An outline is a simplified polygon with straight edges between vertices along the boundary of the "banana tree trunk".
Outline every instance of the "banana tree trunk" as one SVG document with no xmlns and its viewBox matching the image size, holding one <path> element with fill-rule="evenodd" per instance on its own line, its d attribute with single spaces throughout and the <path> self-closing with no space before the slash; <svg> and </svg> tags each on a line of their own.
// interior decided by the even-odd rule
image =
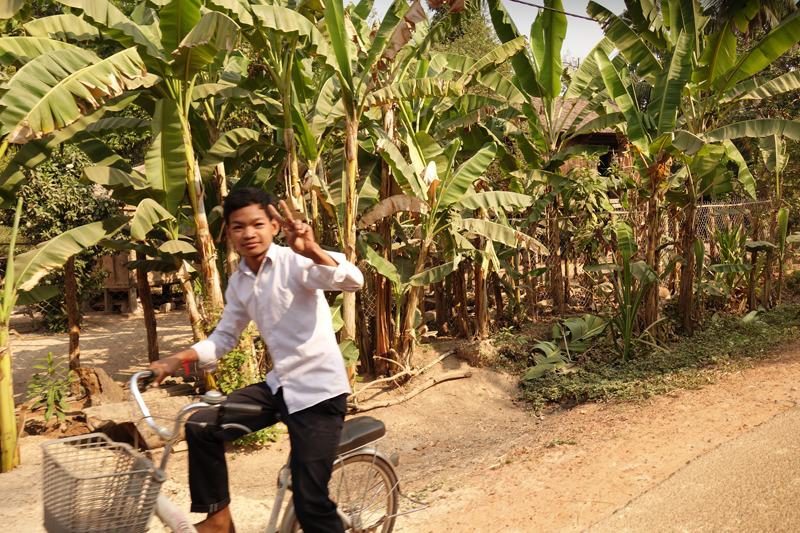
<svg viewBox="0 0 800 533">
<path fill-rule="evenodd" d="M 205 335 L 202 328 L 203 318 L 198 307 L 188 270 L 187 262 L 176 259 L 176 265 L 178 269 L 177 275 L 182 289 L 189 319 L 193 334 L 193 338 L 195 343 L 205 339 Z"/>
<path fill-rule="evenodd" d="M 474 274 L 475 286 L 475 336 L 479 339 L 484 339 L 489 336 L 488 317 L 488 305 L 486 285 L 486 279 L 484 271 L 480 262 L 476 262 Z"/>
<path fill-rule="evenodd" d="M 383 358 L 388 358 L 391 346 L 391 326 L 390 322 L 392 295 L 393 291 L 389 280 L 383 276 L 376 275 L 375 291 L 376 303 L 376 326 L 375 337 L 376 355 Z M 391 263 L 392 219 L 386 216 L 379 224 L 379 232 L 385 244 L 381 251 L 382 256 Z M 392 181 L 391 169 L 387 162 L 381 160 L 381 179 L 380 200 L 385 200 L 391 195 Z M 383 128 L 394 142 L 396 142 L 396 133 L 393 105 L 388 105 L 383 107 Z M 384 374 L 390 370 L 387 362 L 380 359 L 375 359 L 375 368 L 377 373 Z"/>
<path fill-rule="evenodd" d="M 647 231 L 646 262 L 658 275 L 658 258 L 657 249 L 659 241 L 660 212 L 655 194 L 651 193 L 648 203 L 647 214 Z M 658 322 L 659 306 L 659 283 L 654 283 L 647 292 L 645 300 L 644 313 L 644 329 L 651 328 L 651 333 L 656 336 L 659 336 L 657 326 L 652 326 Z"/>
<path fill-rule="evenodd" d="M 469 320 L 467 308 L 467 274 L 468 274 L 466 262 L 462 262 L 456 271 L 454 280 L 453 301 L 456 313 L 456 319 L 460 336 L 467 338 L 470 336 Z"/>
<path fill-rule="evenodd" d="M 284 55 L 286 59 L 283 70 L 282 88 L 281 92 L 284 123 L 284 142 L 288 156 L 286 161 L 287 177 L 287 196 L 293 210 L 305 214 L 306 210 L 300 181 L 297 156 L 297 148 L 294 135 L 292 111 L 292 75 L 295 56 L 294 50 L 297 42 L 296 37 L 287 41 Z"/>
<path fill-rule="evenodd" d="M 141 269 L 136 269 L 136 273 L 137 287 L 143 310 L 144 320 L 147 339 L 148 355 L 149 362 L 153 362 L 159 360 L 159 351 L 157 331 L 157 324 L 152 301 L 152 297 L 147 272 Z M 142 252 L 136 251 L 136 259 L 140 261 L 145 260 L 147 256 Z"/>
<path fill-rule="evenodd" d="M 500 278 L 498 272 L 492 272 L 490 276 L 491 285 L 494 293 L 495 313 L 495 324 L 500 323 L 504 317 L 504 309 L 503 296 Z"/>
<path fill-rule="evenodd" d="M 363 373 L 370 372 L 374 370 L 373 360 L 371 356 L 374 352 L 373 342 L 373 337 L 369 335 L 370 329 L 368 322 L 369 318 L 364 309 L 362 297 L 360 292 L 356 292 L 356 314 L 358 318 L 357 325 L 359 336 L 359 363 Z"/>
<path fill-rule="evenodd" d="M 295 141 L 293 128 L 289 127 L 284 130 L 284 141 L 288 154 L 287 158 L 288 184 L 289 198 L 292 204 L 290 207 L 295 211 L 305 214 L 305 203 L 303 197 L 303 192 L 300 183 Z"/>
<path fill-rule="evenodd" d="M 784 280 L 784 271 L 785 267 L 784 264 L 784 260 L 785 255 L 781 254 L 779 257 L 779 265 L 777 284 L 776 305 L 779 306 L 782 304 L 782 291 Z"/>
<path fill-rule="evenodd" d="M 8 326 L 7 319 L 0 330 L 0 429 L 2 433 L 0 441 L 0 472 L 7 472 L 20 465 L 20 459 L 17 444 L 18 434 L 17 436 L 16 419 L 14 410 L 13 387 L 11 356 L 11 348 L 9 343 Z"/>
<path fill-rule="evenodd" d="M 486 277 L 483 268 L 482 261 L 476 261 L 474 270 L 475 298 L 474 312 L 475 316 L 475 336 L 479 339 L 484 339 L 489 336 L 488 317 L 488 303 L 487 296 Z M 486 239 L 479 236 L 477 244 L 478 250 L 485 250 L 486 246 Z M 478 217 L 482 219 L 485 218 L 483 211 L 479 209 Z"/>
<path fill-rule="evenodd" d="M 221 280 L 216 261 L 217 256 L 215 247 L 209 227 L 205 208 L 202 182 L 197 159 L 193 163 L 192 182 L 189 191 L 194 193 L 194 218 L 196 229 L 196 235 L 199 260 L 210 304 L 213 309 L 222 309 L 224 302 L 221 286 Z"/>
<path fill-rule="evenodd" d="M 757 257 L 757 252 L 754 251 L 750 253 L 752 267 L 748 276 L 748 311 L 752 311 L 756 310 L 756 279 Z"/>
<path fill-rule="evenodd" d="M 564 287 L 561 256 L 560 230 L 558 218 L 558 198 L 550 205 L 549 229 L 550 239 L 549 246 L 551 263 L 555 265 L 549 272 L 550 288 L 552 292 L 553 304 L 553 309 L 555 313 L 560 315 L 566 312 L 564 293 Z"/>
<path fill-rule="evenodd" d="M 765 309 L 770 309 L 773 269 L 775 254 L 773 250 L 767 250 L 764 268 L 764 275 L 763 288 L 761 302 Z M 777 211 L 773 206 L 770 216 L 770 225 L 769 230 L 770 240 L 773 244 L 777 243 Z"/>
<path fill-rule="evenodd" d="M 434 284 L 434 294 L 437 329 L 440 336 L 448 333 L 448 329 L 447 324 L 449 315 L 446 311 L 447 308 L 445 300 L 445 281 L 441 281 L 441 282 Z"/>
<path fill-rule="evenodd" d="M 449 335 L 453 330 L 450 326 L 452 319 L 454 315 L 455 295 L 456 290 L 455 285 L 458 279 L 458 273 L 453 273 L 448 275 L 443 282 L 443 295 L 445 310 L 444 308 L 443 320 L 446 324 L 446 329 Z"/>
<path fill-rule="evenodd" d="M 3 294 L 0 300 L 0 376 L 0 473 L 10 471 L 21 463 L 17 445 L 18 437 L 13 394 L 13 371 L 11 347 L 9 341 L 9 324 L 13 307 L 17 300 L 17 292 L 14 283 L 15 276 L 14 269 L 14 254 L 23 200 L 20 196 L 17 202 L 8 251 L 8 260 L 6 266 Z M 7 142 L 4 142 L 0 151 L 0 157 L 7 146 Z"/>
<path fill-rule="evenodd" d="M 196 301 L 188 270 L 188 264 L 185 260 L 181 261 L 176 258 L 176 264 L 179 268 L 177 276 L 181 284 L 193 334 L 195 344 L 206 337 L 203 327 L 204 320 Z M 217 390 L 217 386 L 213 374 L 204 371 L 203 374 L 206 390 Z"/>
<path fill-rule="evenodd" d="M 357 140 L 358 120 L 354 105 L 347 115 L 345 145 L 346 168 L 345 185 L 345 222 L 342 231 L 342 243 L 346 259 L 353 264 L 357 264 L 357 257 L 355 245 L 356 234 L 355 219 L 357 205 L 356 186 L 358 175 L 357 153 L 358 147 Z M 343 297 L 342 318 L 343 316 L 342 340 L 356 340 L 356 324 L 355 293 L 344 292 Z M 355 370 L 354 365 L 348 368 L 348 374 L 353 385 L 355 377 Z"/>
<path fill-rule="evenodd" d="M 681 270 L 678 304 L 683 323 L 683 328 L 690 337 L 693 333 L 693 292 L 695 268 L 695 260 L 694 245 L 696 238 L 696 203 L 692 197 L 684 210 L 685 217 L 681 229 L 681 253 L 686 263 Z"/>
<path fill-rule="evenodd" d="M 77 286 L 75 276 L 75 256 L 71 256 L 64 265 L 65 283 L 65 295 L 68 321 L 69 341 L 69 370 L 77 370 L 80 366 L 80 348 L 79 344 L 80 334 L 80 321 L 78 305 Z"/>
<path fill-rule="evenodd" d="M 196 238 L 198 257 L 210 304 L 213 309 L 221 309 L 224 305 L 220 278 L 216 262 L 216 251 L 209 228 L 205 209 L 203 187 L 198 161 L 195 156 L 192 141 L 191 129 L 185 116 L 181 116 L 181 127 L 184 139 L 184 150 L 187 166 L 187 193 L 189 197 L 195 224 Z"/>
<path fill-rule="evenodd" d="M 413 364 L 412 358 L 416 340 L 414 322 L 418 305 L 418 300 L 421 287 L 417 286 L 412 286 L 409 292 L 403 319 L 403 326 L 401 332 L 403 364 L 409 367 Z M 425 268 L 431 242 L 431 238 L 424 238 L 421 242 L 414 275 L 420 274 Z"/>
<path fill-rule="evenodd" d="M 238 270 L 239 256 L 232 242 L 228 239 L 226 234 L 223 231 L 221 238 L 225 252 L 225 262 L 227 269 L 227 276 L 230 277 Z M 217 199 L 220 206 L 228 194 L 227 180 L 224 163 L 219 163 L 215 169 L 214 174 L 214 180 L 216 188 Z"/>
</svg>

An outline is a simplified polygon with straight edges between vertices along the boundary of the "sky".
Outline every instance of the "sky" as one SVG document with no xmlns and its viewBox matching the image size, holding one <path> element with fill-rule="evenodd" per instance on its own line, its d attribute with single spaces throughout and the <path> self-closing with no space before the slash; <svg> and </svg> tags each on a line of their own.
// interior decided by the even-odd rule
<svg viewBox="0 0 800 533">
<path fill-rule="evenodd" d="M 601 39 L 603 35 L 599 25 L 595 22 L 580 19 L 573 17 L 568 17 L 568 25 L 567 34 L 562 49 L 562 56 L 567 54 L 583 58 Z M 510 14 L 520 33 L 529 36 L 531 26 L 539 9 L 513 2 L 509 0 L 502 0 L 506 9 Z M 566 12 L 586 16 L 587 0 L 562 0 Z M 601 5 L 618 14 L 624 10 L 624 0 L 595 0 Z M 381 20 L 392 3 L 392 0 L 375 0 L 374 7 Z M 544 0 L 525 0 L 530 3 L 542 5 Z"/>
</svg>

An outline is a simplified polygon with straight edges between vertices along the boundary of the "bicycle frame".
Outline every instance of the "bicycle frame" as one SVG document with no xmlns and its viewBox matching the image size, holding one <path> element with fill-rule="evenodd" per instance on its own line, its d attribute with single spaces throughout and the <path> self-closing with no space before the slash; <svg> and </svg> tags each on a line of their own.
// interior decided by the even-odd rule
<svg viewBox="0 0 800 533">
<path fill-rule="evenodd" d="M 172 431 L 155 423 L 138 389 L 139 378 L 152 376 L 151 371 L 143 371 L 133 375 L 130 380 L 130 390 L 132 395 L 142 412 L 144 421 L 160 436 L 167 441 L 159 470 L 164 471 L 174 443 L 179 433 L 180 424 L 185 423 L 184 419 L 193 412 L 199 410 L 217 410 L 223 398 L 219 393 L 203 396 L 207 400 L 188 405 L 181 409 L 174 420 L 175 424 Z M 168 527 L 177 533 L 198 533 L 191 522 L 164 493 L 159 493 L 153 513 Z M 278 533 L 290 524 L 284 524 L 289 514 L 285 512 L 279 529 L 279 520 L 286 492 L 290 485 L 290 459 L 280 469 L 278 488 L 266 533 Z M 342 463 L 351 456 L 362 454 L 368 454 L 380 459 L 391 468 L 394 475 L 395 485 L 389 489 L 389 493 L 395 490 L 400 481 L 396 469 L 397 460 L 396 455 L 389 457 L 372 446 L 376 440 L 361 447 L 338 456 L 334 464 Z M 337 506 L 337 512 L 347 529 L 354 529 L 361 526 L 353 523 L 352 519 Z M 423 509 L 428 505 L 412 500 L 423 505 L 419 509 L 391 515 L 397 516 Z M 232 425 L 250 432 L 249 428 L 236 424 Z"/>
</svg>

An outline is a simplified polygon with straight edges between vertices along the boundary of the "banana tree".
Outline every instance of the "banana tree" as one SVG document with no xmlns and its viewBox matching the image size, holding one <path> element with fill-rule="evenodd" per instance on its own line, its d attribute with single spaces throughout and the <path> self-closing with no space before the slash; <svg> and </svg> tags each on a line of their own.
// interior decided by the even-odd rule
<svg viewBox="0 0 800 533">
<path fill-rule="evenodd" d="M 8 85 L 19 84 L 18 94 L 34 79 L 40 79 L 44 89 L 29 94 L 23 103 L 11 90 L 4 95 L 3 131 L 10 142 L 22 142 L 61 128 L 78 119 L 85 109 L 103 109 L 106 100 L 127 90 L 142 89 L 137 103 L 153 117 L 153 130 L 162 134 L 164 151 L 149 158 L 146 164 L 148 181 L 161 184 L 161 189 L 170 191 L 165 205 L 170 211 L 186 200 L 191 209 L 199 256 L 210 305 L 222 307 L 221 279 L 216 264 L 216 252 L 209 228 L 198 161 L 209 147 L 207 123 L 203 122 L 204 103 L 198 96 L 222 96 L 231 85 L 209 89 L 204 82 L 239 44 L 241 33 L 241 24 L 252 23 L 252 16 L 239 4 L 220 2 L 203 6 L 200 0 L 166 2 L 154 8 L 141 3 L 129 19 L 109 2 L 89 0 L 66 0 L 70 13 L 31 21 L 24 25 L 25 55 L 15 49 L 11 40 L 0 44 L 6 53 L 25 64 Z M 74 44 L 84 42 L 113 42 L 125 50 L 103 60 Z M 3 182 L 8 193 L 13 194 L 14 183 Z M 31 58 L 31 42 L 38 55 Z M 99 86 L 102 90 L 87 91 L 90 86 Z M 51 51 L 54 45 L 41 43 L 57 43 L 59 49 Z M 126 59 L 132 66 L 119 63 Z"/>
<path fill-rule="evenodd" d="M 680 304 L 685 331 L 692 333 L 694 246 L 696 238 L 696 202 L 701 195 L 726 193 L 734 189 L 733 176 L 724 168 L 728 162 L 738 166 L 737 181 L 748 194 L 755 197 L 755 182 L 741 154 L 731 141 L 739 137 L 760 137 L 780 133 L 791 137 L 799 134 L 796 125 L 782 119 L 763 119 L 730 123 L 733 112 L 748 100 L 768 97 L 800 87 L 800 75 L 794 72 L 769 81 L 754 77 L 796 43 L 796 35 L 800 28 L 800 12 L 793 13 L 748 51 L 738 54 L 735 29 L 745 27 L 757 11 L 757 2 L 742 4 L 736 14 L 711 35 L 703 35 L 708 21 L 698 0 L 675 0 L 661 3 L 659 10 L 651 0 L 627 0 L 626 7 L 630 16 L 628 23 L 594 1 L 589 3 L 586 12 L 602 24 L 606 37 L 620 53 L 629 66 L 622 67 L 609 60 L 609 52 L 597 50 L 595 56 L 610 96 L 619 107 L 627 122 L 625 130 L 634 149 L 641 179 L 651 198 L 659 194 L 684 210 L 680 251 L 687 264 L 681 271 Z M 639 107 L 634 88 L 635 82 L 642 82 L 651 87 L 651 99 L 644 110 Z M 658 267 L 650 252 L 655 243 L 648 243 L 648 264 Z M 672 166 L 681 167 L 675 175 Z"/>
<path fill-rule="evenodd" d="M 778 247 L 776 251 L 767 250 L 762 297 L 762 305 L 769 310 L 772 290 L 772 271 L 775 252 L 778 254 L 778 301 L 780 301 L 784 268 L 783 267 L 789 210 L 782 205 L 782 189 L 781 174 L 788 164 L 785 143 L 777 134 L 759 139 L 759 145 L 766 170 L 775 173 L 773 206 L 770 213 L 769 239 Z"/>
<path fill-rule="evenodd" d="M 609 149 L 604 146 L 574 146 L 577 136 L 611 127 L 620 122 L 622 116 L 614 110 L 607 111 L 605 105 L 607 97 L 592 54 L 588 57 L 577 71 L 562 78 L 561 51 L 567 28 L 567 21 L 561 0 L 547 0 L 545 4 L 546 9 L 539 12 L 531 28 L 530 47 L 512 59 L 514 74 L 505 90 L 517 102 L 528 131 L 518 133 L 514 136 L 525 159 L 523 170 L 538 170 L 560 174 L 561 167 L 567 160 L 584 155 L 601 155 Z M 510 43 L 521 35 L 500 0 L 488 0 L 489 10 L 495 30 L 502 43 Z M 558 217 L 560 203 L 558 193 L 549 208 L 548 234 L 550 251 L 560 266 L 560 229 Z M 562 266 L 550 270 L 550 286 L 556 312 L 563 313 L 566 309 Z M 594 49 L 611 50 L 612 44 L 605 39 Z M 566 92 L 562 92 L 565 78 L 567 83 Z"/>
<path fill-rule="evenodd" d="M 110 67 L 100 72 L 68 66 L 47 78 L 54 88 L 31 103 L 27 124 L 33 119 L 49 126 L 35 129 L 33 136 L 40 136 L 77 119 L 82 110 L 91 110 L 98 123 L 90 132 L 73 128 L 73 136 L 54 134 L 63 142 L 76 142 L 99 155 L 92 160 L 103 166 L 112 166 L 131 174 L 129 166 L 99 144 L 102 134 L 111 130 L 117 132 L 150 127 L 157 139 L 146 160 L 146 183 L 164 193 L 158 201 L 174 216 L 185 204 L 191 208 L 191 224 L 195 229 L 196 246 L 210 306 L 222 307 L 221 277 L 217 267 L 217 258 L 207 216 L 224 196 L 225 164 L 235 158 L 225 148 L 238 139 L 234 153 L 242 158 L 255 155 L 260 131 L 230 132 L 223 140 L 224 122 L 237 108 L 246 107 L 268 125 L 282 112 L 271 88 L 264 91 L 248 75 L 248 59 L 236 50 L 242 36 L 251 36 L 256 23 L 249 5 L 221 0 L 207 3 L 199 0 L 168 2 L 154 6 L 142 3 L 128 19 L 110 3 L 85 0 L 67 0 L 72 13 L 29 21 L 24 27 L 28 36 L 2 40 L 3 59 L 24 65 L 13 78 L 22 86 L 53 61 L 53 54 L 84 56 L 88 53 L 71 43 L 94 42 L 111 42 L 127 48 L 124 53 L 138 67 L 137 71 L 123 70 L 108 82 L 107 95 L 97 90 L 87 96 L 84 84 L 94 85 L 90 76 L 104 74 Z M 112 97 L 126 89 L 138 91 L 137 104 L 151 115 L 149 124 L 123 119 L 100 121 L 101 113 L 107 110 Z M 38 120 L 36 114 L 65 95 L 81 104 L 66 118 Z M 3 198 L 10 198 L 25 175 L 7 172 L 0 180 Z M 9 93 L 4 96 L 10 104 L 4 114 L 9 117 L 25 116 L 26 111 Z M 10 140 L 29 138 L 25 129 L 21 128 Z M 13 120 L 2 120 L 7 130 L 13 127 Z M 84 61 L 98 63 L 100 58 L 88 57 Z M 204 193 L 217 190 L 217 198 Z M 86 120 L 77 120 L 76 124 L 89 125 Z"/>
<path fill-rule="evenodd" d="M 9 322 L 14 306 L 23 303 L 33 303 L 52 297 L 58 288 L 38 285 L 39 281 L 51 270 L 64 265 L 68 259 L 84 249 L 95 245 L 102 239 L 110 237 L 122 229 L 129 219 L 124 215 L 93 223 L 70 230 L 40 245 L 36 248 L 15 257 L 14 253 L 23 199 L 19 199 L 16 204 L 16 209 L 9 248 L 8 261 L 0 297 L 0 472 L 6 472 L 19 465 L 19 455 L 17 445 L 17 427 L 14 409 L 13 386 L 12 380 L 13 372 L 11 347 L 9 341 Z"/>
<path fill-rule="evenodd" d="M 368 2 L 363 2 L 353 9 L 345 10 L 340 0 L 325 3 L 324 16 L 325 26 L 335 58 L 334 72 L 341 104 L 345 125 L 344 154 L 344 171 L 340 187 L 343 206 L 341 225 L 341 245 L 348 260 L 356 261 L 356 231 L 355 224 L 359 203 L 357 191 L 358 175 L 358 131 L 364 126 L 363 119 L 368 110 L 379 106 L 390 107 L 398 100 L 416 97 L 442 97 L 459 95 L 462 90 L 458 84 L 435 78 L 402 79 L 398 74 L 410 65 L 422 48 L 412 45 L 406 49 L 405 61 L 399 61 L 400 68 L 392 66 L 401 51 L 409 44 L 411 33 L 417 24 L 428 19 L 419 0 L 410 4 L 401 0 L 395 1 L 373 35 L 365 22 L 370 10 Z M 343 338 L 355 339 L 355 294 L 346 294 L 343 303 Z"/>
<path fill-rule="evenodd" d="M 420 287 L 440 281 L 457 267 L 464 252 L 470 252 L 462 233 L 477 235 L 513 246 L 521 243 L 536 247 L 540 246 L 537 241 L 503 223 L 480 218 L 466 218 L 462 213 L 471 214 L 476 210 L 500 210 L 504 207 L 529 207 L 533 201 L 530 196 L 517 193 L 493 191 L 475 192 L 474 185 L 495 157 L 497 150 L 495 143 L 487 143 L 472 156 L 456 167 L 456 158 L 460 151 L 461 142 L 458 137 L 441 146 L 435 141 L 425 145 L 425 151 L 417 151 L 413 143 L 408 147 L 411 163 L 407 162 L 400 151 L 379 128 L 373 128 L 373 134 L 381 138 L 381 156 L 389 165 L 404 194 L 394 196 L 380 202 L 360 220 L 360 227 L 366 228 L 386 217 L 402 212 L 411 214 L 415 230 L 413 240 L 402 237 L 409 258 L 413 260 L 413 273 L 407 276 L 407 283 L 401 275 L 400 281 L 407 284 L 408 295 L 403 315 L 395 324 L 394 348 L 406 363 L 410 364 L 415 340 L 415 319 Z M 428 268 L 428 260 L 435 242 L 441 251 L 446 245 L 452 250 L 449 262 Z M 367 261 L 375 261 L 375 256 L 368 252 Z"/>
</svg>

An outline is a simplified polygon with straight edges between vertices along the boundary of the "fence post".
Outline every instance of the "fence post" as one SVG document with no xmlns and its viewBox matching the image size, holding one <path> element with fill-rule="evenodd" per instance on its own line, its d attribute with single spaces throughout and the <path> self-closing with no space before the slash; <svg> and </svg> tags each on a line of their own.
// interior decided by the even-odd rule
<svg viewBox="0 0 800 533">
<path fill-rule="evenodd" d="M 75 276 L 75 256 L 73 255 L 67 261 L 64 266 L 65 280 L 65 295 L 68 321 L 69 341 L 69 370 L 77 370 L 80 366 L 80 348 L 79 344 L 80 334 L 80 319 L 77 294 L 77 286 Z"/>
</svg>

